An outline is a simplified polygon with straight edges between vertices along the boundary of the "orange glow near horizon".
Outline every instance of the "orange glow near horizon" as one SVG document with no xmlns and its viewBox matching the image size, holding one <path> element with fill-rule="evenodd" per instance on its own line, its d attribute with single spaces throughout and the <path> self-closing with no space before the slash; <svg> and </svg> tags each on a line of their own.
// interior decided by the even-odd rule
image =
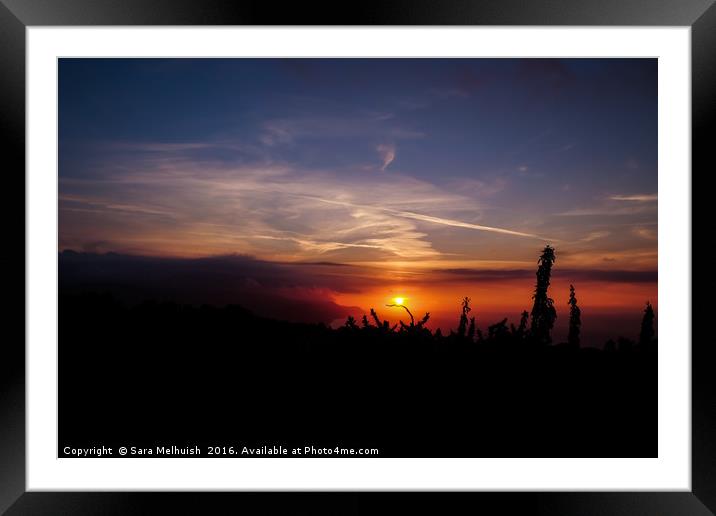
<svg viewBox="0 0 716 516">
<path fill-rule="evenodd" d="M 532 280 L 501 280 L 488 283 L 454 282 L 439 284 L 412 283 L 409 289 L 402 284 L 392 288 L 372 288 L 361 292 L 337 293 L 334 300 L 339 305 L 359 308 L 355 315 L 367 314 L 373 307 L 382 318 L 395 322 L 407 315 L 399 308 L 385 305 L 405 305 L 417 319 L 427 312 L 431 312 L 431 327 L 440 327 L 444 330 L 457 325 L 462 299 L 467 296 L 471 299 L 472 313 L 481 325 L 494 323 L 507 316 L 511 323 L 524 310 L 531 311 L 534 285 Z M 647 300 L 658 310 L 657 285 L 652 283 L 584 282 L 575 284 L 577 299 L 584 315 L 612 313 L 641 313 Z M 549 294 L 554 300 L 559 317 L 566 318 L 568 314 L 569 280 L 559 279 L 551 282 Z M 402 292 L 397 297 L 394 292 Z M 404 292 L 411 293 L 409 298 Z"/>
</svg>

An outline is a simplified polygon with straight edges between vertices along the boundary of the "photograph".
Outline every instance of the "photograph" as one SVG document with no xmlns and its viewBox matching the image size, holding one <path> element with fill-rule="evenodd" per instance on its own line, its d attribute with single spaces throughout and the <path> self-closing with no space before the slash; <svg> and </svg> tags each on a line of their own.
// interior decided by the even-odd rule
<svg viewBox="0 0 716 516">
<path fill-rule="evenodd" d="M 345 58 L 92 58 L 57 58 L 58 458 L 482 458 L 658 458 L 658 58 Z"/>
</svg>

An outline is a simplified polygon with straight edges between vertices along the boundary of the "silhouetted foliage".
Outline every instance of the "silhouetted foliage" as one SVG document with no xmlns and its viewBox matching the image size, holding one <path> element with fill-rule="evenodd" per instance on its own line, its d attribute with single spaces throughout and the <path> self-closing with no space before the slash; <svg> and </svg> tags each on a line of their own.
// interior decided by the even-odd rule
<svg viewBox="0 0 716 516">
<path fill-rule="evenodd" d="M 367 328 L 370 327 L 370 324 L 368 319 L 366 315 L 364 314 L 362 317 L 362 324 L 363 328 Z"/>
<path fill-rule="evenodd" d="M 634 341 L 630 339 L 623 337 L 619 337 L 617 340 L 617 347 L 618 351 L 625 353 L 631 352 L 634 347 Z"/>
<path fill-rule="evenodd" d="M 470 301 L 470 297 L 464 297 L 462 304 L 462 310 L 459 321 L 457 335 L 461 338 L 465 338 L 468 324 L 468 315 L 471 310 L 469 305 Z"/>
<path fill-rule="evenodd" d="M 467 332 L 467 337 L 470 342 L 474 341 L 475 335 L 476 325 L 476 321 L 474 316 L 473 315 L 470 319 L 469 326 Z"/>
<path fill-rule="evenodd" d="M 410 326 L 411 328 L 415 326 L 415 322 L 414 317 L 410 310 L 409 311 L 408 307 L 402 304 L 388 304 L 385 306 L 390 307 L 398 307 L 402 308 L 406 311 L 409 316 L 411 320 Z M 400 322 L 401 328 L 407 328 L 408 326 L 404 324 L 402 320 L 398 322 Z"/>
<path fill-rule="evenodd" d="M 389 321 L 385 320 L 381 321 L 376 311 L 371 307 L 370 312 L 372 317 L 375 322 L 378 329 L 385 333 L 394 331 L 398 325 L 397 323 L 391 327 Z"/>
<path fill-rule="evenodd" d="M 534 303 L 531 314 L 532 319 L 530 331 L 532 339 L 537 342 L 543 344 L 549 344 L 551 341 L 551 333 L 556 317 L 556 311 L 553 305 L 553 300 L 548 297 L 548 290 L 550 283 L 551 271 L 555 258 L 554 248 L 548 245 L 544 249 L 538 261 L 537 280 L 533 297 Z"/>
<path fill-rule="evenodd" d="M 507 341 L 509 337 L 509 333 L 507 325 L 507 317 L 499 322 L 492 325 L 488 327 L 488 339 L 492 341 L 498 342 L 503 342 Z"/>
<path fill-rule="evenodd" d="M 359 329 L 353 316 L 349 316 L 346 321 L 345 326 L 350 329 L 353 330 L 357 330 Z"/>
<path fill-rule="evenodd" d="M 604 349 L 605 352 L 616 352 L 617 348 L 616 343 L 613 339 L 609 339 L 605 344 Z"/>
<path fill-rule="evenodd" d="M 641 325 L 639 337 L 639 345 L 643 347 L 649 347 L 652 343 L 654 336 L 654 321 L 655 315 L 651 303 L 647 301 Z"/>
<path fill-rule="evenodd" d="M 376 312 L 372 307 L 370 310 L 370 314 L 373 319 L 375 322 L 376 326 L 380 328 L 383 327 L 383 323 L 385 322 L 387 327 L 387 321 L 381 321 L 378 316 Z"/>
<path fill-rule="evenodd" d="M 403 308 L 408 314 L 411 320 L 410 325 L 405 324 L 402 320 L 399 320 L 400 327 L 401 331 L 412 332 L 420 332 L 424 330 L 424 326 L 430 318 L 430 313 L 426 312 L 422 319 L 416 324 L 414 317 L 411 311 L 403 304 L 389 304 L 385 306 L 392 307 L 396 307 Z M 391 330 L 392 332 L 395 328 L 395 325 Z"/>
<path fill-rule="evenodd" d="M 523 311 L 520 319 L 519 326 L 515 328 L 514 324 L 511 324 L 511 329 L 512 333 L 517 340 L 522 340 L 526 335 L 528 318 L 530 314 L 526 311 Z"/>
<path fill-rule="evenodd" d="M 574 286 L 570 284 L 570 294 L 568 304 L 570 307 L 570 312 L 568 336 L 568 344 L 573 347 L 579 347 L 580 343 L 581 319 L 581 310 L 578 306 Z"/>
</svg>

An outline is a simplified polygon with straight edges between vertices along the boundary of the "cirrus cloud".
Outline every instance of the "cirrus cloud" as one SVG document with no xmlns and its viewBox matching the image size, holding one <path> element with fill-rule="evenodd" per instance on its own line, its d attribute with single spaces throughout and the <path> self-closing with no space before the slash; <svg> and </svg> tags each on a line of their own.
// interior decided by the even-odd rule
<svg viewBox="0 0 716 516">
<path fill-rule="evenodd" d="M 396 156 L 396 149 L 395 145 L 389 144 L 381 144 L 376 147 L 376 149 L 382 162 L 381 171 L 385 171 L 390 164 L 395 160 Z"/>
</svg>

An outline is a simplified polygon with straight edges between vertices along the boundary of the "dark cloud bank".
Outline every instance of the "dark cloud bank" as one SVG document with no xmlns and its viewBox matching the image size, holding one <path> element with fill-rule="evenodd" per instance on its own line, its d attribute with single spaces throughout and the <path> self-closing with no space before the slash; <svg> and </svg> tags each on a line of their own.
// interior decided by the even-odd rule
<svg viewBox="0 0 716 516">
<path fill-rule="evenodd" d="M 567 279 L 574 282 L 584 282 L 599 281 L 617 283 L 655 283 L 658 279 L 657 271 L 606 270 L 586 270 L 557 268 L 553 273 L 554 277 Z M 522 279 L 533 279 L 536 271 L 520 269 L 499 270 L 453 269 L 447 269 L 439 272 L 464 280 L 475 281 L 488 281 Z"/>
<path fill-rule="evenodd" d="M 272 263 L 238 255 L 195 259 L 167 258 L 116 254 L 112 253 L 100 254 L 63 251 L 59 256 L 59 285 L 62 292 L 91 291 L 110 292 L 126 303 L 138 303 L 146 300 L 169 301 L 185 304 L 207 304 L 216 305 L 239 304 L 260 315 L 300 322 L 329 322 L 350 312 L 356 311 L 358 307 L 342 307 L 330 300 L 330 293 L 336 290 L 336 284 L 324 270 L 336 267 L 331 264 L 319 264 L 293 265 Z"/>
</svg>

